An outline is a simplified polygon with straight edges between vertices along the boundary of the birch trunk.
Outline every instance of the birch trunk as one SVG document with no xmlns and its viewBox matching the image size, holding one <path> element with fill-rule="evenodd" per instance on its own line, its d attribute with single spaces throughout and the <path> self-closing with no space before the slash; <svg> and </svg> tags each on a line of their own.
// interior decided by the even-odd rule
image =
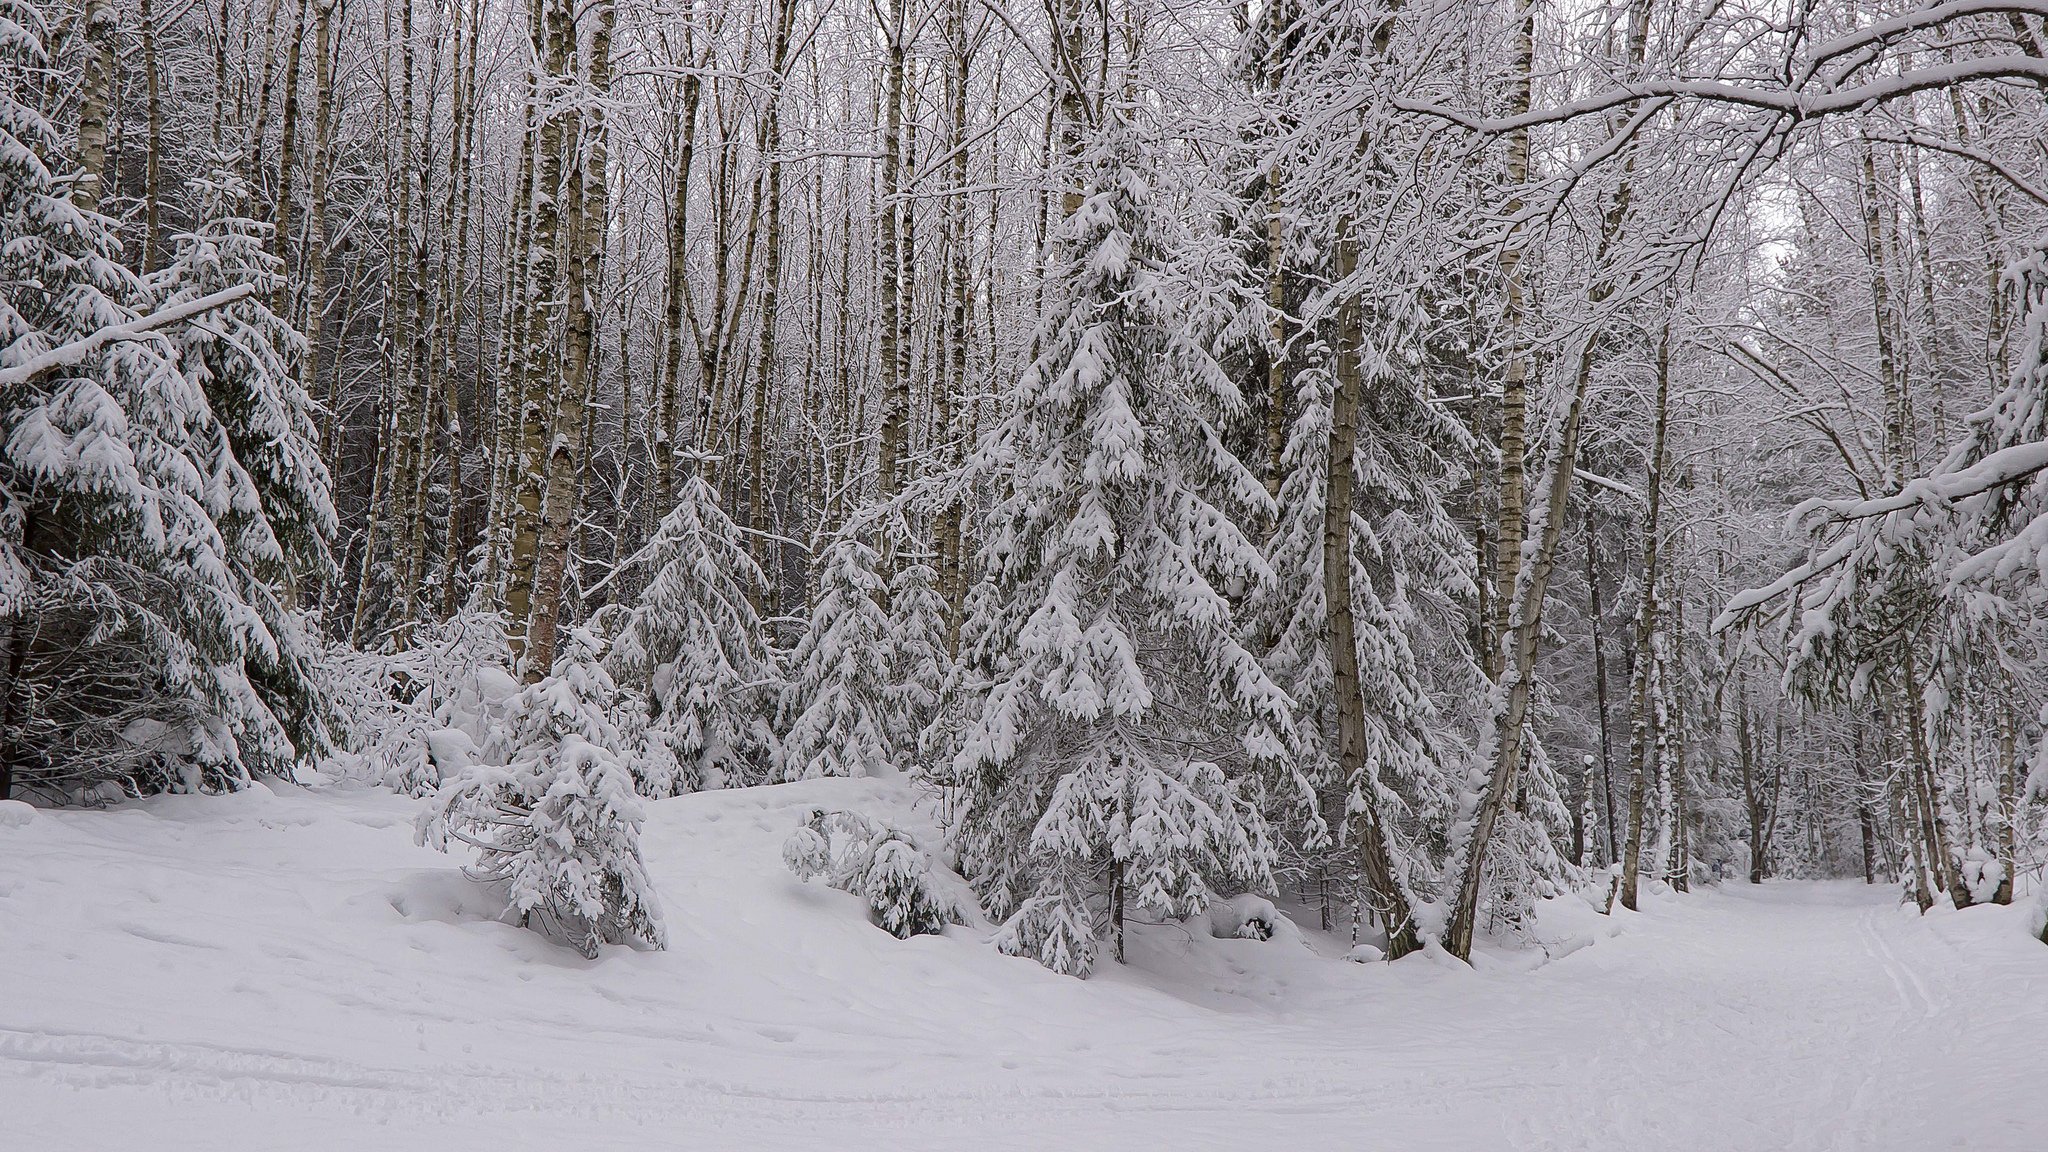
<svg viewBox="0 0 2048 1152">
<path fill-rule="evenodd" d="M 615 7 L 607 0 L 598 0 L 589 11 L 593 18 L 587 96 L 578 119 L 581 141 L 581 169 L 574 177 L 574 207 L 567 217 L 569 244 L 564 290 L 567 312 L 560 385 L 545 465 L 546 483 L 531 610 L 526 636 L 528 677 L 537 678 L 552 666 L 563 603 L 563 587 L 585 465 L 586 422 L 593 380 L 592 363 L 594 329 L 608 201 L 604 103 L 609 94 L 610 46 Z M 558 34 L 563 41 L 562 59 L 574 59 L 574 24 L 563 2 Z"/>
<path fill-rule="evenodd" d="M 1641 587 L 1635 626 L 1635 665 L 1631 695 L 1630 767 L 1632 775 L 1620 903 L 1633 912 L 1638 906 L 1640 864 L 1644 841 L 1645 797 L 1651 757 L 1663 739 L 1652 710 L 1652 670 L 1657 660 L 1658 599 L 1662 494 L 1663 480 L 1668 465 L 1669 333 L 1668 325 L 1659 340 L 1651 454 L 1647 482 Z"/>
</svg>

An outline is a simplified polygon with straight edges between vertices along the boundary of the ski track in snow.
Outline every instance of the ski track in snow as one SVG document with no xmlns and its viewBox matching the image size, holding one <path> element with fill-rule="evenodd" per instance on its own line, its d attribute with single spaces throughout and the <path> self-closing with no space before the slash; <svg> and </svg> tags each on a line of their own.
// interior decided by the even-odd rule
<svg viewBox="0 0 2048 1152">
<path fill-rule="evenodd" d="M 1207 1148 L 2035 1151 L 2032 1085 L 2048 1025 L 2048 950 L 2026 937 L 2017 908 L 1913 916 L 1888 888 L 1788 882 L 1651 896 L 1642 913 L 1606 919 L 1569 900 L 1545 908 L 1537 948 L 1486 952 L 1475 970 L 1428 957 L 1365 966 L 1336 961 L 1349 942 L 1306 934 L 1308 946 L 1212 939 L 1176 925 L 1138 929 L 1129 966 L 1080 983 L 992 953 L 981 926 L 899 943 L 866 923 L 857 900 L 789 877 L 779 862 L 780 841 L 811 805 L 858 807 L 917 826 L 904 785 L 891 781 L 826 781 L 652 803 L 643 850 L 667 908 L 672 947 L 660 954 L 614 949 L 594 964 L 491 918 L 491 901 L 445 858 L 410 844 L 411 801 L 377 792 L 313 794 L 285 786 L 222 798 L 165 798 L 106 812 L 44 813 L 0 841 L 0 1147 L 54 1152 L 586 1148 L 846 1149 Z"/>
</svg>

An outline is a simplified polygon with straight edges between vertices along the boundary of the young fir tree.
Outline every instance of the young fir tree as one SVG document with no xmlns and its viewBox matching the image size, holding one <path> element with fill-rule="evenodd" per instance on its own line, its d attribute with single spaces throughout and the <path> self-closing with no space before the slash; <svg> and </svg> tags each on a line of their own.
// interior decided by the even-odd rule
<svg viewBox="0 0 2048 1152">
<path fill-rule="evenodd" d="M 643 693 L 649 705 L 648 739 L 665 742 L 681 770 L 674 786 L 686 790 L 761 783 L 769 772 L 773 739 L 766 722 L 781 676 L 756 606 L 765 598 L 766 580 L 710 483 L 700 474 L 690 477 L 648 546 L 654 575 L 640 596 L 610 656 L 622 683 Z M 668 795 L 652 772 L 653 795 Z"/>
<path fill-rule="evenodd" d="M 292 367 L 305 352 L 305 338 L 267 306 L 283 280 L 283 263 L 263 247 L 268 225 L 248 217 L 249 189 L 229 164 L 222 162 L 208 178 L 193 180 L 195 227 L 172 238 L 174 258 L 151 282 L 163 307 L 175 306 L 242 285 L 256 291 L 167 332 L 178 349 L 180 371 L 202 392 L 219 422 L 225 442 L 215 456 L 215 469 L 238 472 L 232 484 L 215 484 L 210 491 L 219 505 L 208 509 L 221 530 L 241 595 L 259 616 L 273 643 L 252 649 L 246 671 L 266 707 L 283 723 L 301 755 L 327 744 L 325 696 L 316 674 L 317 639 L 314 627 L 297 608 L 302 581 L 324 574 L 336 522 L 328 471 L 319 454 L 315 403 Z M 230 494 L 254 493 L 256 507 L 241 507 Z"/>
<path fill-rule="evenodd" d="M 963 867 L 991 915 L 1006 920 L 997 945 L 1063 973 L 1086 974 L 1105 935 L 1120 961 L 1126 915 L 1188 916 L 1203 909 L 1212 885 L 1267 886 L 1275 853 L 1260 808 L 1257 775 L 1292 752 L 1292 704 L 1239 639 L 1238 600 L 1272 581 L 1272 572 L 1242 525 L 1273 507 L 1261 483 L 1227 448 L 1220 427 L 1244 402 L 1184 313 L 1173 264 L 1182 213 L 1157 187 L 1161 159 L 1114 114 L 1077 163 L 1081 204 L 1061 227 L 1062 254 L 1049 274 L 1047 313 L 1013 410 L 982 449 L 1005 473 L 981 556 L 990 594 L 975 601 L 984 618 L 968 627 L 990 685 L 955 763 L 954 832 Z"/>
<path fill-rule="evenodd" d="M 888 771 L 894 765 L 889 736 L 890 622 L 879 602 L 883 588 L 876 551 L 849 529 L 833 539 L 823 554 L 817 602 L 806 630 L 790 658 L 789 677 L 782 693 L 781 708 L 784 724 L 778 777 L 782 780 L 873 775 Z"/>
<path fill-rule="evenodd" d="M 446 852 L 450 839 L 475 849 L 479 857 L 468 873 L 482 881 L 507 883 L 509 905 L 523 924 L 595 958 L 601 943 L 639 943 L 659 949 L 666 944 L 659 907 L 637 846 L 643 814 L 621 751 L 622 738 L 610 710 L 617 691 L 599 658 L 601 642 L 582 629 L 569 629 L 550 675 L 524 688 L 512 704 L 505 725 L 484 749 L 490 763 L 445 786 L 417 822 L 419 842 Z"/>
<path fill-rule="evenodd" d="M 900 763 L 920 758 L 925 736 L 939 715 L 953 670 L 947 631 L 947 605 L 937 589 L 937 576 L 930 564 L 915 562 L 901 565 L 890 585 L 890 681 L 884 692 L 888 707 L 887 735 L 894 760 Z"/>
<path fill-rule="evenodd" d="M 41 14 L 22 0 L 0 0 L 0 411 L 0 527 L 6 595 L 0 613 L 0 795 L 21 784 L 64 798 L 103 781 L 130 789 L 236 787 L 251 769 L 287 765 L 299 753 L 286 726 L 247 675 L 281 649 L 237 568 L 235 538 L 270 531 L 262 499 L 200 384 L 179 370 L 178 347 L 142 315 L 154 304 L 145 285 L 117 261 L 109 223 L 95 211 L 98 180 L 76 181 L 67 189 L 52 176 L 60 142 L 39 107 L 49 89 Z"/>
</svg>

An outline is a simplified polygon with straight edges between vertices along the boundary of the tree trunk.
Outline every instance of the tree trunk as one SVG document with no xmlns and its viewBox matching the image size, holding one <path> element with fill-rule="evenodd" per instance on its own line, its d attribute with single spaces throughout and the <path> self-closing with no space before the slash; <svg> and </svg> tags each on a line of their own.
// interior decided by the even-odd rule
<svg viewBox="0 0 2048 1152">
<path fill-rule="evenodd" d="M 1648 469 L 1641 586 L 1643 591 L 1637 608 L 1630 747 L 1630 768 L 1633 775 L 1629 807 L 1629 834 L 1625 844 L 1621 904 L 1632 911 L 1638 908 L 1639 870 L 1643 845 L 1644 797 L 1651 758 L 1662 738 L 1652 711 L 1652 670 L 1657 658 L 1659 613 L 1658 596 L 1661 521 L 1662 481 L 1668 465 L 1667 441 L 1669 396 L 1669 325 L 1660 336 L 1656 365 L 1657 374 L 1651 455 Z"/>
<path fill-rule="evenodd" d="M 1532 344 L 1522 329 L 1526 316 L 1522 237 L 1518 226 L 1501 252 L 1499 264 L 1506 291 L 1500 322 L 1510 346 L 1503 382 L 1499 455 L 1499 508 L 1493 537 L 1496 542 L 1492 603 L 1501 618 L 1489 622 L 1485 660 L 1488 671 L 1497 681 L 1504 666 L 1503 639 L 1521 565 L 1526 513 L 1526 426 L 1529 382 L 1533 374 Z M 1535 9 L 1531 0 L 1517 0 L 1515 75 L 1507 115 L 1525 114 L 1531 106 L 1534 54 Z M 1530 176 L 1530 138 L 1527 128 L 1508 135 L 1506 183 L 1512 193 L 1504 212 L 1511 218 L 1522 208 L 1521 189 Z"/>
<path fill-rule="evenodd" d="M 99 211 L 107 161 L 108 134 L 114 97 L 115 42 L 118 32 L 116 12 L 111 0 L 84 0 L 82 12 L 84 61 L 79 94 L 78 159 L 81 171 L 71 191 L 71 201 L 86 213 Z"/>
<path fill-rule="evenodd" d="M 306 8 L 313 0 L 303 0 L 292 9 L 290 34 L 288 40 L 275 209 L 273 218 L 275 250 L 286 273 L 278 285 L 271 308 L 281 315 L 289 315 L 295 166 L 299 113 L 299 85 L 306 26 Z"/>
<path fill-rule="evenodd" d="M 894 0 L 884 27 L 887 56 L 884 76 L 882 157 L 879 189 L 880 359 L 882 411 L 879 447 L 878 499 L 885 502 L 896 497 L 906 478 L 909 399 L 908 342 L 903 320 L 901 231 L 903 207 L 899 202 L 907 24 L 906 0 Z"/>
<path fill-rule="evenodd" d="M 145 86 L 147 129 L 147 148 L 145 160 L 145 179 L 144 230 L 140 270 L 146 274 L 156 270 L 160 243 L 160 212 L 162 197 L 161 157 L 163 152 L 161 95 L 162 79 L 158 58 L 154 8 L 151 0 L 140 0 L 139 17 Z"/>
<path fill-rule="evenodd" d="M 535 153 L 537 163 L 530 264 L 518 375 L 522 393 L 518 457 L 514 464 L 517 496 L 512 512 L 512 532 L 505 603 L 514 627 L 513 648 L 529 680 L 540 680 L 551 668 L 554 603 L 543 607 L 536 588 L 544 498 L 550 487 L 550 430 L 563 427 L 571 437 L 580 434 L 581 416 L 560 410 L 581 402 L 580 389 L 573 396 L 554 371 L 566 364 L 567 348 L 560 357 L 548 356 L 555 334 L 567 328 L 555 321 L 570 294 L 557 283 L 564 270 L 562 200 L 568 181 L 568 153 L 575 137 L 576 113 L 561 108 L 574 86 L 574 32 L 569 0 L 542 0 L 542 25 L 534 30 L 541 69 L 534 98 L 540 111 Z M 543 660 L 531 652 L 535 615 L 546 619 L 548 649 Z M 542 401 L 551 393 L 558 407 L 551 421 Z"/>
<path fill-rule="evenodd" d="M 564 289 L 568 310 L 560 388 L 546 461 L 546 487 L 526 648 L 528 677 L 536 680 L 553 665 L 566 568 L 585 462 L 585 421 L 593 383 L 592 354 L 608 196 L 604 104 L 609 95 L 611 30 L 616 9 L 609 0 L 598 0 L 591 10 L 596 20 L 591 41 L 588 111 L 581 116 L 582 166 L 574 181 L 574 208 L 568 215 L 569 254 Z M 573 61 L 575 31 L 566 2 L 560 4 L 558 34 L 563 40 L 562 60 Z"/>
<path fill-rule="evenodd" d="M 1607 666 L 1604 654 L 1604 612 L 1602 608 L 1596 560 L 1597 548 L 1597 527 L 1593 509 L 1589 503 L 1586 512 L 1586 577 L 1589 591 L 1594 672 L 1600 743 L 1600 783 L 1605 824 L 1606 862 L 1610 864 L 1620 861 L 1619 832 L 1616 821 L 1612 775 Z"/>
<path fill-rule="evenodd" d="M 1340 772 L 1366 799 L 1359 816 L 1359 847 L 1365 882 L 1375 895 L 1388 932 L 1388 956 L 1395 960 L 1421 947 L 1409 899 L 1394 862 L 1379 800 L 1376 767 L 1369 761 L 1352 592 L 1351 532 L 1358 412 L 1363 386 L 1363 310 L 1354 293 L 1340 306 L 1336 373 L 1328 451 L 1327 498 L 1323 529 L 1323 577 L 1338 728 Z M 1341 283 L 1356 270 L 1357 246 L 1347 222 L 1340 226 L 1335 276 Z"/>
</svg>

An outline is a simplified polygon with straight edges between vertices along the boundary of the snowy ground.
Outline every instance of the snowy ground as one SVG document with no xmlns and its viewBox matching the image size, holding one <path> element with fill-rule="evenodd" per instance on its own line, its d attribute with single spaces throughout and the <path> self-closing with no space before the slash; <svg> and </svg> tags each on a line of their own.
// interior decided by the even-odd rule
<svg viewBox="0 0 2048 1152">
<path fill-rule="evenodd" d="M 410 844 L 411 801 L 381 793 L 313 794 L 283 787 L 227 798 L 166 798 L 109 812 L 40 813 L 24 827 L 0 826 L 0 1147 L 48 1152 L 448 1149 L 1198 1149 L 2034 1150 L 2045 1146 L 2039 1094 L 2048 1033 L 2048 950 L 2025 936 L 2016 909 L 1915 917 L 1863 885 L 1778 883 L 1662 898 L 1640 916 L 1563 918 L 1556 948 L 1495 956 L 1477 972 L 1426 958 L 1356 966 L 1293 944 L 1213 940 L 1162 927 L 1144 935 L 1129 967 L 1077 982 L 995 954 L 970 931 L 900 943 L 867 924 L 854 898 L 794 880 L 778 863 L 779 842 L 811 804 L 901 809 L 900 784 L 830 781 L 654 803 L 644 847 L 667 907 L 672 947 L 662 955 L 614 949 L 594 964 L 492 921 L 452 860 Z M 1615 932 L 1588 948 L 1566 935 Z"/>
</svg>

